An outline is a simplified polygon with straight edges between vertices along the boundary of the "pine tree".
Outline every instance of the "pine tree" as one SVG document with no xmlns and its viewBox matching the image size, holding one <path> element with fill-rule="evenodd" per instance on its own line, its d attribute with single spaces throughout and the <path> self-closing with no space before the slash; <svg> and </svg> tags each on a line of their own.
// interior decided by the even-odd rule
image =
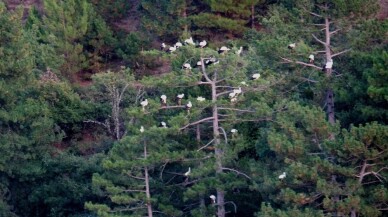
<svg viewBox="0 0 388 217">
<path fill-rule="evenodd" d="M 342 33 L 342 37 L 337 35 L 357 21 L 357 18 L 361 18 L 369 15 L 376 11 L 377 2 L 372 0 L 371 1 L 346 3 L 339 1 L 321 1 L 316 3 L 315 1 L 306 1 L 297 4 L 301 11 L 301 16 L 304 13 L 313 16 L 311 20 L 311 24 L 318 27 L 321 30 L 318 36 L 314 31 L 311 35 L 315 42 L 319 44 L 324 49 L 311 52 L 316 55 L 320 53 L 324 54 L 324 66 L 318 66 L 314 64 L 315 60 L 314 56 L 312 62 L 298 61 L 282 58 L 284 61 L 301 65 L 324 71 L 326 76 L 325 85 L 325 98 L 324 102 L 328 119 L 331 124 L 335 123 L 334 99 L 333 84 L 333 72 L 340 73 L 342 72 L 336 70 L 336 61 L 334 58 L 342 54 L 349 52 L 352 49 L 344 47 L 346 38 L 344 37 L 346 33 Z M 295 49 L 298 53 L 298 49 L 292 48 L 293 50 Z M 306 54 L 305 60 L 307 60 L 307 56 Z"/>
<path fill-rule="evenodd" d="M 262 78 L 256 73 L 258 79 L 251 82 L 248 81 L 247 76 L 252 76 L 252 71 L 247 74 L 245 58 L 237 56 L 234 50 L 222 55 L 217 54 L 214 50 L 206 48 L 193 49 L 189 45 L 178 50 L 176 55 L 171 55 L 175 72 L 165 75 L 164 79 L 159 81 L 158 87 L 164 89 L 163 93 L 172 98 L 184 93 L 183 99 L 178 99 L 176 106 L 162 106 L 161 109 L 168 110 L 186 109 L 171 117 L 169 122 L 197 141 L 195 146 L 191 148 L 191 153 L 201 152 L 196 158 L 207 159 L 198 164 L 191 165 L 193 175 L 189 179 L 190 187 L 186 194 L 187 199 L 193 203 L 199 199 L 199 212 L 193 210 L 198 216 L 217 208 L 217 216 L 226 216 L 226 207 L 235 212 L 236 204 L 232 201 L 227 201 L 226 198 L 231 189 L 237 189 L 244 186 L 250 178 L 243 170 L 249 169 L 238 162 L 238 154 L 249 145 L 241 140 L 238 131 L 232 129 L 245 122 L 258 122 L 267 120 L 272 112 L 264 99 L 257 96 L 257 92 L 267 91 L 270 82 L 274 82 L 274 77 Z M 216 199 L 209 210 L 204 209 L 205 201 L 213 193 Z M 182 69 L 183 63 L 189 63 L 193 66 L 200 63 L 199 69 Z M 171 90 L 170 81 L 178 81 L 176 91 Z M 258 101 L 252 101 L 248 99 L 255 99 Z M 191 88 L 178 88 L 183 87 L 193 87 Z M 155 81 L 151 84 L 155 85 Z"/>
<path fill-rule="evenodd" d="M 255 12 L 255 6 L 259 4 L 263 4 L 264 2 L 260 0 L 247 0 L 241 1 L 227 0 L 217 1 L 209 0 L 202 3 L 204 8 L 206 8 L 205 12 L 198 13 L 189 17 L 192 21 L 194 25 L 193 29 L 198 29 L 192 33 L 194 34 L 203 35 L 208 35 L 205 31 L 206 29 L 211 30 L 223 31 L 224 32 L 239 36 L 243 35 L 243 33 L 249 29 L 248 23 L 252 23 L 250 27 L 254 28 Z"/>
<path fill-rule="evenodd" d="M 55 48 L 57 55 L 64 58 L 64 62 L 60 69 L 63 74 L 71 79 L 71 75 L 85 68 L 87 63 L 86 58 L 83 52 L 83 45 L 79 42 L 85 35 L 88 29 L 88 25 L 90 21 L 90 15 L 91 5 L 85 0 L 72 0 L 68 1 L 56 0 L 44 0 L 44 8 L 45 14 L 43 17 L 44 42 L 49 44 Z"/>
<path fill-rule="evenodd" d="M 29 43 L 30 35 L 23 30 L 22 23 L 22 19 L 23 11 L 19 9 L 13 12 L 7 12 L 4 3 L 0 3 L 0 81 L 0 152 L 3 154 L 0 160 L 1 200 L 1 209 L 0 213 L 5 216 L 13 216 L 7 204 L 8 200 L 17 201 L 21 200 L 18 194 L 14 192 L 14 188 L 20 181 L 27 180 L 32 177 L 38 176 L 44 172 L 41 162 L 41 158 L 47 154 L 49 144 L 62 136 L 55 133 L 55 125 L 50 112 L 48 104 L 39 98 L 39 94 L 38 81 L 33 70 L 35 61 L 32 48 Z M 16 202 L 13 206 L 18 205 Z"/>
</svg>

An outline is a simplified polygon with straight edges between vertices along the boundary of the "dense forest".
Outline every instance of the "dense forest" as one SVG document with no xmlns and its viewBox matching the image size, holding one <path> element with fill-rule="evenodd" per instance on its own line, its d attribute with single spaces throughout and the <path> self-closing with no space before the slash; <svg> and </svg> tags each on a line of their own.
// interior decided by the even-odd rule
<svg viewBox="0 0 388 217">
<path fill-rule="evenodd" d="M 383 0 L 148 0 L 0 0 L 0 217 L 106 217 L 110 216 L 197 217 L 215 216 L 220 217 L 371 217 L 388 216 L 388 3 Z"/>
</svg>

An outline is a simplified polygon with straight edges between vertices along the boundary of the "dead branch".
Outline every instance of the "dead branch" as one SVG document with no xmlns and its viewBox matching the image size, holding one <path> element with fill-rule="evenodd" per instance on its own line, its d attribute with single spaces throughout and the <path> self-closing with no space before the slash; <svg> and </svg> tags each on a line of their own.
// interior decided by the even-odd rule
<svg viewBox="0 0 388 217">
<path fill-rule="evenodd" d="M 204 76 L 207 82 L 211 83 L 212 82 L 213 82 L 208 76 L 206 72 L 204 61 L 204 58 L 201 58 L 200 62 L 201 61 L 202 74 L 204 75 Z"/>
<path fill-rule="evenodd" d="M 322 67 L 317 66 L 313 64 L 306 63 L 299 61 L 293 61 L 289 59 L 281 57 L 279 57 L 289 63 L 295 63 L 301 65 L 308 66 L 314 68 L 318 70 L 322 70 Z"/>
<path fill-rule="evenodd" d="M 319 39 L 313 34 L 312 33 L 313 38 L 320 43 L 325 46 L 326 46 L 326 43 Z"/>
<path fill-rule="evenodd" d="M 350 51 L 352 49 L 346 49 L 346 50 L 333 54 L 332 57 L 333 59 L 336 55 L 337 56 Z"/>
<path fill-rule="evenodd" d="M 251 110 L 245 110 L 232 108 L 222 107 L 218 107 L 218 110 L 226 110 L 237 111 L 242 112 L 255 113 L 255 111 Z"/>
<path fill-rule="evenodd" d="M 223 133 L 225 140 L 225 144 L 228 144 L 228 141 L 226 131 L 221 127 L 218 128 L 221 129 Z"/>
<path fill-rule="evenodd" d="M 238 175 L 242 175 L 247 178 L 250 179 L 252 178 L 250 177 L 246 174 L 234 169 L 223 167 L 222 166 L 222 170 L 225 170 L 234 172 L 238 174 Z"/>
<path fill-rule="evenodd" d="M 208 146 L 215 140 L 213 139 L 204 146 L 198 149 L 197 151 L 199 151 Z"/>
<path fill-rule="evenodd" d="M 216 98 L 217 97 L 228 94 L 233 92 L 233 90 L 229 90 L 231 91 L 226 91 L 216 94 Z"/>
<path fill-rule="evenodd" d="M 341 30 L 342 29 L 338 29 L 329 33 L 331 35 L 335 34 Z"/>
<path fill-rule="evenodd" d="M 129 173 L 126 173 L 129 177 L 141 180 L 145 180 L 145 178 L 141 177 L 134 176 Z"/>
<path fill-rule="evenodd" d="M 188 124 L 180 128 L 180 130 L 182 130 L 190 126 L 198 124 L 206 121 L 214 119 L 213 117 L 209 117 L 202 119 L 198 121 Z"/>
</svg>

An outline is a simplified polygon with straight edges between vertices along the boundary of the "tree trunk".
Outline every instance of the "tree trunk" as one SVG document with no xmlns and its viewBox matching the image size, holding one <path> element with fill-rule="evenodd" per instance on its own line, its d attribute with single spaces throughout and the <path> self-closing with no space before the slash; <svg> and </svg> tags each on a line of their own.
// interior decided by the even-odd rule
<svg viewBox="0 0 388 217">
<path fill-rule="evenodd" d="M 221 148 L 220 145 L 221 145 L 220 140 L 219 124 L 218 119 L 218 108 L 216 104 L 217 100 L 216 82 L 216 75 L 215 78 L 211 84 L 212 90 L 212 101 L 214 104 L 212 109 L 213 115 L 213 128 L 214 144 L 215 148 L 216 164 L 216 174 L 218 174 L 222 173 L 222 157 L 223 153 Z M 217 216 L 220 217 L 225 217 L 225 213 L 224 200 L 225 192 L 220 188 L 216 188 L 217 194 Z"/>
<path fill-rule="evenodd" d="M 115 139 L 118 140 L 120 139 L 120 124 L 119 120 L 120 106 L 119 108 L 120 104 L 119 93 L 118 89 L 113 89 L 114 95 L 113 94 L 112 105 L 112 116 L 114 123 L 114 125 Z"/>
<path fill-rule="evenodd" d="M 150 191 L 149 180 L 148 167 L 146 166 L 144 167 L 145 179 L 146 193 L 147 205 L 148 217 L 152 217 L 153 215 L 151 203 L 151 198 Z M 144 143 L 144 158 L 147 158 L 147 148 L 145 140 Z"/>
<path fill-rule="evenodd" d="M 329 84 L 329 86 L 326 92 L 326 97 L 325 101 L 326 107 L 326 111 L 329 123 L 334 125 L 335 123 L 334 101 L 334 96 L 333 91 L 331 85 L 332 68 L 326 69 L 325 67 L 326 72 L 326 76 L 328 80 Z M 330 47 L 331 45 L 330 25 L 329 18 L 325 16 L 325 40 L 326 38 L 325 44 L 325 48 L 326 62 L 332 60 L 332 55 Z"/>
<path fill-rule="evenodd" d="M 351 212 L 351 217 L 357 217 L 357 215 L 356 210 L 352 209 Z"/>
<path fill-rule="evenodd" d="M 206 211 L 205 200 L 205 196 L 202 192 L 199 197 L 200 205 L 200 212 L 202 216 L 206 216 Z M 200 129 L 200 125 L 199 123 L 196 127 L 196 138 L 198 146 L 198 148 L 201 148 L 201 136 Z M 201 168 L 203 164 L 201 160 L 199 163 Z"/>
</svg>

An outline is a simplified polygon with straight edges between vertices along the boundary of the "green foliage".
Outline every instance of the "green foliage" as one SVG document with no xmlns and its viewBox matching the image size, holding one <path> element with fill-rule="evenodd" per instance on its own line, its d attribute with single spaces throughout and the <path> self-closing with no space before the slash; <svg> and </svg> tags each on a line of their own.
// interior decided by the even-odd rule
<svg viewBox="0 0 388 217">
<path fill-rule="evenodd" d="M 376 55 L 372 61 L 373 61 L 373 68 L 366 72 L 368 80 L 369 85 L 368 89 L 368 93 L 371 97 L 371 98 L 375 99 L 379 101 L 388 101 L 388 88 L 385 84 L 387 83 L 388 67 L 388 54 L 386 51 L 382 51 L 382 53 L 378 55 Z"/>
<path fill-rule="evenodd" d="M 236 1 L 234 0 L 226 0 L 218 1 L 210 0 L 204 2 L 208 8 L 206 12 L 197 14 L 189 17 L 193 23 L 194 27 L 194 34 L 203 35 L 209 35 L 205 30 L 215 31 L 219 31 L 227 33 L 231 33 L 233 35 L 241 36 L 244 32 L 248 30 L 247 23 L 252 22 L 251 19 L 252 15 L 251 8 L 259 4 L 263 4 L 263 1 L 253 0 Z"/>
<path fill-rule="evenodd" d="M 87 57 L 89 66 L 87 68 L 94 73 L 101 71 L 105 66 L 113 57 L 114 50 L 117 42 L 117 39 L 114 37 L 113 32 L 109 26 L 102 17 L 102 15 L 91 9 L 90 12 L 90 17 L 94 17 L 88 23 L 87 32 L 82 39 L 82 43 L 87 53 Z"/>
<path fill-rule="evenodd" d="M 64 61 L 60 68 L 61 72 L 65 75 L 69 77 L 74 73 L 78 72 L 86 67 L 86 58 L 83 52 L 83 45 L 78 42 L 84 37 L 87 32 L 90 19 L 90 15 L 91 5 L 85 0 L 72 0 L 68 1 L 56 0 L 44 0 L 44 6 L 45 14 L 43 18 L 44 41 L 54 47 L 57 55 L 63 57 Z"/>
<path fill-rule="evenodd" d="M 111 23 L 117 20 L 125 18 L 125 16 L 130 8 L 134 6 L 135 5 L 132 5 L 130 1 L 122 0 L 92 0 L 90 1 L 95 7 L 97 12 L 100 16 L 105 18 L 106 20 L 107 21 Z"/>
<path fill-rule="evenodd" d="M 141 20 L 144 31 L 149 32 L 162 39 L 170 41 L 171 39 L 179 37 L 183 31 L 185 19 L 182 14 L 184 10 L 186 10 L 187 5 L 186 0 L 173 1 L 163 0 L 164 1 L 156 0 L 142 0 L 140 4 L 141 4 L 141 9 L 140 11 L 143 15 Z"/>
<path fill-rule="evenodd" d="M 21 7 L 9 12 L 0 2 L 0 217 L 17 216 L 68 217 L 103 216 L 147 216 L 147 205 L 151 206 L 154 216 L 214 216 L 223 205 L 230 216 L 360 216 L 375 217 L 384 216 L 388 199 L 386 179 L 388 159 L 387 109 L 388 105 L 386 36 L 387 20 L 375 20 L 378 0 L 308 0 L 292 1 L 232 0 L 180 1 L 44 0 L 43 4 L 24 11 Z M 346 49 L 352 50 L 334 57 L 333 75 L 329 78 L 319 69 L 326 61 L 326 56 L 319 52 L 324 47 L 311 34 L 324 41 L 325 35 L 321 30 L 324 16 L 331 19 L 331 53 L 335 54 Z M 169 45 L 192 36 L 197 40 L 207 39 L 210 47 L 183 46 L 173 53 L 150 49 L 163 41 Z M 323 111 L 325 92 L 328 88 L 335 92 L 336 125 L 329 124 Z M 220 62 L 206 67 L 206 77 L 200 67 L 193 68 L 201 58 L 217 58 Z M 224 204 L 212 204 L 209 195 L 223 195 Z M 240 87 L 242 91 L 234 104 L 227 95 Z M 75 82 L 75 72 L 83 78 L 83 83 L 68 84 L 63 76 Z M 222 46 L 232 48 L 228 53 L 220 55 L 214 48 Z M 307 66 L 309 54 L 315 54 L 315 69 Z M 160 95 L 167 95 L 167 106 L 161 106 Z M 252 81 L 247 80 L 253 73 L 260 73 L 260 78 Z M 179 106 L 175 96 L 182 93 L 186 94 Z M 207 80 L 218 80 L 214 92 Z M 145 98 L 150 103 L 143 109 L 139 104 Z M 190 63 L 193 69 L 182 70 L 183 63 Z M 168 128 L 157 127 L 161 121 L 166 121 Z M 291 43 L 298 44 L 292 51 L 286 47 Z M 244 46 L 241 55 L 235 53 L 240 46 Z M 189 101 L 193 104 L 189 112 L 185 106 Z M 198 96 L 206 98 L 203 102 L 197 101 Z M 192 172 L 187 176 L 183 175 L 189 168 Z M 218 114 L 215 126 L 214 110 Z M 287 177 L 278 179 L 284 171 Z M 135 28 L 140 17 L 140 28 Z"/>
<path fill-rule="evenodd" d="M 44 159 L 46 173 L 31 182 L 23 182 L 19 183 L 19 187 L 25 187 L 25 185 L 29 185 L 30 191 L 28 192 L 19 191 L 19 196 L 21 197 L 25 196 L 28 201 L 28 205 L 23 203 L 18 205 L 18 209 L 31 214 L 28 216 L 70 216 L 79 213 L 83 210 L 83 205 L 86 201 L 95 199 L 95 197 L 92 193 L 91 179 L 93 173 L 101 171 L 100 162 L 103 155 L 97 155 L 86 158 L 82 156 L 78 156 L 68 153 L 58 153 L 56 156 L 50 157 Z"/>
<path fill-rule="evenodd" d="M 238 35 L 241 35 L 245 30 L 246 32 L 247 28 L 243 26 L 247 23 L 243 20 L 235 20 L 228 18 L 218 16 L 213 14 L 207 13 L 203 13 L 199 15 L 191 16 L 190 18 L 195 25 L 200 29 L 221 30 L 226 30 L 234 33 Z"/>
</svg>

